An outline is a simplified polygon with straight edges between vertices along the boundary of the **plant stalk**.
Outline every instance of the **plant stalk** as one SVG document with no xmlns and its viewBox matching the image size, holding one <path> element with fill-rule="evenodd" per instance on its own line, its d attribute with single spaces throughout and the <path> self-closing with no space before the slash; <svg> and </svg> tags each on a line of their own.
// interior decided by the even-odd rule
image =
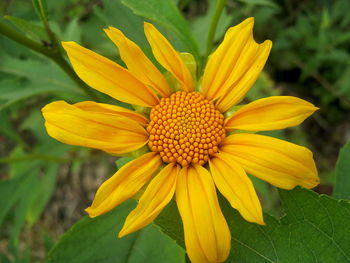
<svg viewBox="0 0 350 263">
<path fill-rule="evenodd" d="M 210 54 L 211 52 L 213 47 L 213 43 L 216 31 L 217 25 L 221 15 L 226 3 L 226 0 L 217 0 L 215 9 L 211 22 L 207 39 L 206 46 L 206 59 Z"/>
</svg>

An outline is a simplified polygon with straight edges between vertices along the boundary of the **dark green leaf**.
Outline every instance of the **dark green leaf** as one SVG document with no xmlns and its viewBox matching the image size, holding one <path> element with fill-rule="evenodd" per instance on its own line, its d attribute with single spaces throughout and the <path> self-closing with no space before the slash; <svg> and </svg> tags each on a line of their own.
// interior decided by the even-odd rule
<svg viewBox="0 0 350 263">
<path fill-rule="evenodd" d="M 6 196 L 6 198 L 1 198 L 0 201 L 0 227 L 5 217 L 11 208 L 19 198 L 21 193 L 25 187 L 29 184 L 32 178 L 28 176 L 23 178 L 19 177 L 0 181 L 0 191 L 3 196 Z"/>
<path fill-rule="evenodd" d="M 164 209 L 161 213 L 155 220 L 155 225 L 156 223 L 160 227 L 163 232 L 175 240 L 178 244 L 184 248 L 185 248 L 184 236 L 182 227 L 182 223 L 180 215 L 177 209 L 177 207 L 176 203 L 173 199 Z"/>
<path fill-rule="evenodd" d="M 334 195 L 336 198 L 343 199 L 350 199 L 350 140 L 340 151 L 336 166 L 336 180 L 335 184 Z"/>
<path fill-rule="evenodd" d="M 145 47 L 147 43 L 143 30 L 143 20 L 141 17 L 137 16 L 128 8 L 122 4 L 120 0 L 103 0 L 104 7 L 103 9 L 97 8 L 94 9 L 95 13 L 99 19 L 103 21 L 104 25 L 102 26 L 111 26 L 116 27 L 125 33 L 127 37 L 128 37 L 134 41 L 140 46 Z M 91 36 L 87 35 L 86 37 L 91 39 L 91 43 L 97 37 L 93 35 Z M 96 23 L 90 26 L 90 31 L 95 29 Z M 97 32 L 103 33 L 101 28 L 97 28 Z M 113 52 L 115 52 L 115 48 L 112 43 L 108 43 L 113 47 Z M 104 42 L 108 42 L 106 38 L 104 38 Z"/>
<path fill-rule="evenodd" d="M 138 0 L 122 0 L 122 3 L 131 9 L 135 14 L 146 18 L 162 26 L 166 29 L 174 33 L 181 40 L 182 44 L 186 49 L 185 51 L 192 53 L 198 60 L 199 56 L 198 47 L 196 42 L 189 29 L 188 25 L 186 21 L 179 11 L 175 4 L 172 0 L 161 0 L 163 1 L 153 0 L 146 1 Z"/>
<path fill-rule="evenodd" d="M 118 231 L 120 230 L 127 214 L 135 206 L 135 201 L 129 200 L 107 214 L 92 219 L 88 218 L 84 218 L 76 224 L 67 232 L 63 236 L 53 249 L 50 252 L 47 259 L 47 263 L 71 263 L 91 263 L 101 262 L 105 263 L 114 262 L 122 263 L 126 262 L 131 263 L 141 263 L 148 262 L 157 263 L 170 262 L 177 263 L 184 262 L 184 251 L 174 243 L 176 242 L 163 235 L 153 224 L 137 232 L 120 239 L 117 236 Z"/>
<path fill-rule="evenodd" d="M 280 196 L 282 200 L 284 211 L 286 215 L 278 220 L 268 214 L 264 214 L 266 226 L 249 223 L 242 218 L 237 211 L 230 207 L 227 201 L 221 197 L 220 202 L 222 209 L 231 230 L 232 238 L 232 244 L 231 253 L 227 262 L 238 262 L 242 263 L 261 262 L 286 262 L 290 263 L 305 262 L 350 262 L 350 203 L 345 201 L 340 201 L 324 195 L 319 195 L 312 191 L 299 188 L 290 191 L 280 190 Z M 184 240 L 176 234 L 182 231 L 181 224 L 177 224 L 177 229 L 167 233 L 181 244 Z M 165 220 L 160 221 L 155 221 L 165 232 L 169 227 Z M 167 218 L 171 222 L 171 218 Z"/>
</svg>

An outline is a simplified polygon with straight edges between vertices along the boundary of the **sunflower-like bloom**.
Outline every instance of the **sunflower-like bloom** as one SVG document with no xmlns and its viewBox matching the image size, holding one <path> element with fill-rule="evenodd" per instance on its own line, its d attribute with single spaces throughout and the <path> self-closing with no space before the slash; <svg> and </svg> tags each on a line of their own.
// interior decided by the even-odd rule
<svg viewBox="0 0 350 263">
<path fill-rule="evenodd" d="M 48 134 L 63 143 L 99 149 L 114 155 L 121 155 L 141 149 L 147 149 L 144 154 L 125 165 L 99 187 L 91 206 L 85 209 L 91 218 L 107 212 L 133 196 L 146 186 L 136 208 L 129 214 L 119 235 L 121 237 L 138 230 L 152 222 L 175 195 L 177 206 L 183 222 L 186 250 L 192 262 L 223 262 L 229 255 L 231 240 L 230 231 L 219 205 L 216 193 L 217 189 L 247 221 L 264 225 L 261 205 L 248 173 L 280 188 L 291 189 L 298 185 L 308 188 L 316 187 L 319 181 L 312 153 L 305 147 L 267 136 L 251 133 L 257 131 L 275 130 L 298 125 L 317 109 L 314 105 L 298 98 L 289 96 L 276 96 L 260 99 L 245 105 L 235 111 L 229 110 L 241 100 L 253 85 L 264 66 L 273 44 L 268 39 L 260 45 L 253 40 L 253 18 L 249 18 L 226 32 L 223 42 L 209 58 L 201 81 L 197 83 L 189 67 L 184 61 L 184 55 L 177 52 L 163 35 L 152 24 L 144 23 L 145 35 L 159 64 L 169 73 L 167 79 L 152 63 L 137 45 L 116 28 L 110 27 L 104 31 L 118 47 L 126 68 L 73 42 L 64 42 L 63 46 L 78 76 L 91 87 L 120 101 L 143 108 L 149 108 L 148 114 L 142 114 L 118 106 L 88 101 L 72 104 L 61 101 L 50 103 L 42 109 Z"/>
</svg>

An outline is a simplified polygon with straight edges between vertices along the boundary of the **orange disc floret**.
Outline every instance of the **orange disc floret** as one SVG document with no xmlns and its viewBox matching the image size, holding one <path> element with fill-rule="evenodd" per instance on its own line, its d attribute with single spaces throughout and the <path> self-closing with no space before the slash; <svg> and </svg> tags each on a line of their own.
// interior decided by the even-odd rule
<svg viewBox="0 0 350 263">
<path fill-rule="evenodd" d="M 166 98 L 162 98 L 157 106 L 152 108 L 150 116 L 150 122 L 147 128 L 150 135 L 148 145 L 151 150 L 159 153 L 163 161 L 169 163 L 176 162 L 183 166 L 193 163 L 202 165 L 206 163 L 210 156 L 218 152 L 218 146 L 225 137 L 224 117 L 215 107 L 212 102 L 206 99 L 199 92 L 177 92 Z"/>
</svg>

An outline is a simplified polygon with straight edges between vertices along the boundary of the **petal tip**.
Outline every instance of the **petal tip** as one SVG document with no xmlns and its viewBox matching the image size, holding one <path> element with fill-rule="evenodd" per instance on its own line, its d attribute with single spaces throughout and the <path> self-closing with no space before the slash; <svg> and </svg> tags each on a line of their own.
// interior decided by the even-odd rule
<svg viewBox="0 0 350 263">
<path fill-rule="evenodd" d="M 273 45 L 273 42 L 270 40 L 268 39 L 264 41 L 261 45 L 264 45 L 268 50 L 272 50 L 271 49 Z"/>
<path fill-rule="evenodd" d="M 125 230 L 124 227 L 123 227 L 118 234 L 118 238 L 122 238 L 128 234 Z"/>
<path fill-rule="evenodd" d="M 250 23 L 248 24 L 253 23 L 254 25 L 255 19 L 254 17 L 250 17 L 248 18 L 243 22 Z"/>
<path fill-rule="evenodd" d="M 85 209 L 84 210 L 88 215 L 90 218 L 94 218 L 98 215 L 95 214 L 94 215 L 91 207 L 88 207 Z"/>
<path fill-rule="evenodd" d="M 72 41 L 61 41 L 61 44 L 64 48 L 69 47 L 70 47 L 77 44 L 76 42 Z"/>
<path fill-rule="evenodd" d="M 259 218 L 256 222 L 258 224 L 264 226 L 266 226 L 266 224 L 263 218 Z"/>
</svg>

